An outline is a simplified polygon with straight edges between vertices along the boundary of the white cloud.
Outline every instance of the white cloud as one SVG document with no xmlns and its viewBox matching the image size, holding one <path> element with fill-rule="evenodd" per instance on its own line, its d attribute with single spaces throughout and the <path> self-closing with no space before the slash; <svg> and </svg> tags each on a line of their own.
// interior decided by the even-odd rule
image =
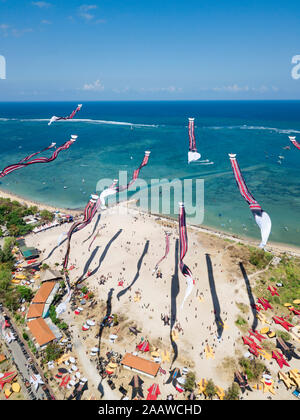
<svg viewBox="0 0 300 420">
<path fill-rule="evenodd" d="M 85 4 L 81 6 L 80 5 L 78 15 L 84 19 L 88 21 L 93 20 L 95 16 L 89 12 L 92 10 L 94 10 L 98 8 L 96 5 L 87 5 Z"/>
<path fill-rule="evenodd" d="M 270 87 L 263 85 L 262 85 L 258 87 L 240 86 L 236 84 L 232 84 L 234 85 L 230 85 L 221 87 L 215 87 L 210 90 L 212 90 L 218 92 L 218 91 L 237 92 L 253 92 L 264 93 L 270 91 L 270 90 L 276 92 L 279 90 L 278 87 L 274 86 Z"/>
<path fill-rule="evenodd" d="M 166 87 L 148 88 L 140 88 L 139 90 L 142 92 L 170 92 L 168 93 L 181 92 L 182 90 L 182 88 L 178 88 L 174 86 L 168 86 L 170 87 Z"/>
<path fill-rule="evenodd" d="M 104 85 L 99 81 L 101 80 L 97 80 L 94 82 L 89 84 L 87 83 L 83 86 L 82 90 L 87 91 L 103 91 L 104 89 Z"/>
<path fill-rule="evenodd" d="M 52 5 L 51 4 L 43 1 L 38 1 L 36 2 L 32 2 L 32 6 L 33 5 L 39 8 L 48 8 Z"/>
<path fill-rule="evenodd" d="M 10 35 L 14 36 L 15 37 L 20 37 L 26 33 L 30 33 L 34 31 L 33 30 L 32 28 L 18 29 L 6 24 L 0 24 L 0 30 L 3 37 L 7 37 Z"/>
<path fill-rule="evenodd" d="M 50 21 L 46 20 L 42 20 L 41 23 L 45 25 L 50 25 L 53 23 Z"/>
<path fill-rule="evenodd" d="M 234 84 L 232 85 L 220 87 L 215 87 L 211 89 L 214 91 L 225 91 L 234 92 L 245 91 L 249 91 L 249 87 L 247 86 L 241 87 L 236 84 Z"/>
</svg>

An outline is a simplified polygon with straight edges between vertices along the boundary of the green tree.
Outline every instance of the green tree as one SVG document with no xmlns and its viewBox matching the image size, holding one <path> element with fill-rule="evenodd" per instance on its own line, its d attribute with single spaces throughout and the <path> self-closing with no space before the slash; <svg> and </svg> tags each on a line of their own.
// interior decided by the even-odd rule
<svg viewBox="0 0 300 420">
<path fill-rule="evenodd" d="M 227 400 L 238 400 L 239 398 L 240 389 L 238 385 L 234 381 L 231 386 L 225 391 L 225 395 L 224 399 Z"/>
<path fill-rule="evenodd" d="M 63 352 L 62 348 L 57 344 L 55 343 L 50 343 L 46 348 L 45 353 L 45 357 L 47 362 L 57 360 Z"/>
<path fill-rule="evenodd" d="M 212 399 L 216 393 L 216 388 L 214 383 L 212 379 L 209 379 L 207 383 L 207 384 L 206 388 L 205 393 L 209 399 Z"/>
<path fill-rule="evenodd" d="M 49 222 L 53 221 L 54 217 L 53 213 L 49 212 L 51 211 L 46 210 L 42 210 L 40 213 L 40 218 L 41 216 L 42 221 Z"/>
<path fill-rule="evenodd" d="M 33 297 L 33 291 L 31 289 L 24 286 L 17 286 L 17 288 L 16 288 L 19 293 L 21 299 L 25 299 L 26 302 L 31 302 L 31 301 Z"/>
<path fill-rule="evenodd" d="M 186 381 L 184 385 L 185 391 L 193 392 L 193 391 L 195 387 L 195 373 L 193 372 L 188 372 L 188 374 L 186 376 Z"/>
</svg>

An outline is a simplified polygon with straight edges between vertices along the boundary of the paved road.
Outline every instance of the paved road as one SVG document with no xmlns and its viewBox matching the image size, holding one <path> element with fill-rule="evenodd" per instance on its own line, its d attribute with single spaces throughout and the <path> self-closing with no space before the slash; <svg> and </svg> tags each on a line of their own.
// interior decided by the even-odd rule
<svg viewBox="0 0 300 420">
<path fill-rule="evenodd" d="M 23 384 L 22 388 L 24 395 L 31 399 L 38 399 L 43 400 L 48 399 L 46 394 L 40 386 L 37 390 L 32 386 L 26 390 L 25 383 L 26 380 L 30 381 L 30 376 L 33 374 L 40 373 L 37 365 L 36 365 L 32 356 L 26 348 L 25 345 L 18 335 L 17 330 L 14 326 L 10 318 L 8 322 L 12 325 L 11 329 L 5 329 L 13 332 L 14 336 L 18 339 L 10 343 L 4 342 L 10 354 L 9 355 L 16 367 L 19 373 L 19 377 L 22 378 Z M 3 314 L 4 313 L 0 313 L 0 327 L 2 333 L 2 327 L 5 320 Z"/>
</svg>

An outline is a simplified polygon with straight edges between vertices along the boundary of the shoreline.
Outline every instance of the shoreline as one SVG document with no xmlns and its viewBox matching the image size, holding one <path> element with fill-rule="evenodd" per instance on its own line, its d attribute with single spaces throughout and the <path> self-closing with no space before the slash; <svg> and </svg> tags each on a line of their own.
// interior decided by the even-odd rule
<svg viewBox="0 0 300 420">
<path fill-rule="evenodd" d="M 24 204 L 30 206 L 37 206 L 37 207 L 45 209 L 49 211 L 60 211 L 60 212 L 69 214 L 75 216 L 82 214 L 82 210 L 78 209 L 71 209 L 53 206 L 37 201 L 32 200 L 0 188 L 0 197 L 3 198 L 9 198 L 9 199 L 18 201 L 22 204 Z"/>
<path fill-rule="evenodd" d="M 230 240 L 237 243 L 238 242 L 247 245 L 257 247 L 258 242 L 255 238 L 247 237 L 248 236 L 242 237 L 237 234 L 233 234 L 216 228 L 204 225 L 196 225 L 188 223 L 187 227 L 192 230 L 204 233 L 224 239 Z M 0 188 L 0 197 L 18 201 L 22 204 L 30 206 L 36 206 L 51 211 L 58 211 L 75 216 L 81 216 L 84 209 L 71 209 L 53 206 L 37 201 L 31 200 L 22 196 L 12 193 Z M 293 245 L 285 243 L 273 242 L 268 242 L 267 251 L 278 254 L 287 253 L 293 256 L 300 257 L 300 246 Z M 177 219 L 170 216 L 159 214 L 149 212 L 141 208 L 135 206 L 135 200 L 129 200 L 124 202 L 117 202 L 116 206 L 120 205 L 124 207 L 129 207 L 139 213 L 148 215 L 154 218 L 159 218 L 163 221 L 176 224 Z"/>
</svg>

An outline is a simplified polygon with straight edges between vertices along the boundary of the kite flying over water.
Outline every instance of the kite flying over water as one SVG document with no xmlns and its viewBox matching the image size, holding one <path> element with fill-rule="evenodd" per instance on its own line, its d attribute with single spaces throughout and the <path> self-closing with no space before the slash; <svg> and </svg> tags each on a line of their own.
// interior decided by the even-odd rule
<svg viewBox="0 0 300 420">
<path fill-rule="evenodd" d="M 186 223 L 186 217 L 184 203 L 179 203 L 179 224 L 180 246 L 180 269 L 187 281 L 187 287 L 184 299 L 182 303 L 181 308 L 182 308 L 186 300 L 191 293 L 195 282 L 192 277 L 192 273 L 187 265 L 183 261 L 188 249 L 188 241 Z"/>
<path fill-rule="evenodd" d="M 64 117 L 60 117 L 54 116 L 51 118 L 49 123 L 48 124 L 49 126 L 54 122 L 62 120 L 68 120 L 73 119 L 76 114 L 76 113 L 80 111 L 82 107 L 82 104 L 79 104 L 75 110 L 68 116 Z"/>
<path fill-rule="evenodd" d="M 241 194 L 247 202 L 256 222 L 259 227 L 261 231 L 261 242 L 259 247 L 264 249 L 267 243 L 271 230 L 271 220 L 269 216 L 261 207 L 251 194 L 248 189 L 246 185 L 245 181 L 241 173 L 240 168 L 236 159 L 236 154 L 229 154 L 230 159 L 235 178 L 239 189 Z"/>
<path fill-rule="evenodd" d="M 144 158 L 141 164 L 134 172 L 131 181 L 125 186 L 116 187 L 117 181 L 118 180 L 114 180 L 112 184 L 108 189 L 104 190 L 104 192 L 108 190 L 111 192 L 106 194 L 101 193 L 99 198 L 99 196 L 93 193 L 84 211 L 84 219 L 73 224 L 67 235 L 68 239 L 68 243 L 63 265 L 63 269 L 67 270 L 69 259 L 71 239 L 73 234 L 77 232 L 87 226 L 92 220 L 101 207 L 105 206 L 105 198 L 109 195 L 126 190 L 135 182 L 139 175 L 140 170 L 147 165 L 149 158 L 151 152 L 147 151 L 146 150 Z"/>
<path fill-rule="evenodd" d="M 61 146 L 56 149 L 53 153 L 51 157 L 47 158 L 45 157 L 41 157 L 33 159 L 31 158 L 41 153 L 54 147 L 55 147 L 56 143 L 52 143 L 50 146 L 23 159 L 17 163 L 15 164 L 10 165 L 3 169 L 0 173 L 0 178 L 2 178 L 11 173 L 17 170 L 30 165 L 32 164 L 41 163 L 48 163 L 54 161 L 62 150 L 66 150 L 75 142 L 78 137 L 79 136 L 73 135 L 72 135 L 70 140 L 66 142 Z"/>
<path fill-rule="evenodd" d="M 213 165 L 214 163 L 215 162 L 210 162 L 208 159 L 199 161 L 200 157 L 201 159 L 201 154 L 197 152 L 195 137 L 194 128 L 194 118 L 189 118 L 189 146 L 188 159 L 188 163 L 197 162 L 197 164 L 206 165 Z"/>
<path fill-rule="evenodd" d="M 296 141 L 296 137 L 293 137 L 289 136 L 290 141 L 293 143 L 296 148 L 300 150 L 300 144 Z"/>
<path fill-rule="evenodd" d="M 201 153 L 200 155 L 197 151 L 195 138 L 194 129 L 194 118 L 189 118 L 189 146 L 188 159 L 188 163 L 190 163 L 199 160 L 201 157 Z"/>
</svg>

